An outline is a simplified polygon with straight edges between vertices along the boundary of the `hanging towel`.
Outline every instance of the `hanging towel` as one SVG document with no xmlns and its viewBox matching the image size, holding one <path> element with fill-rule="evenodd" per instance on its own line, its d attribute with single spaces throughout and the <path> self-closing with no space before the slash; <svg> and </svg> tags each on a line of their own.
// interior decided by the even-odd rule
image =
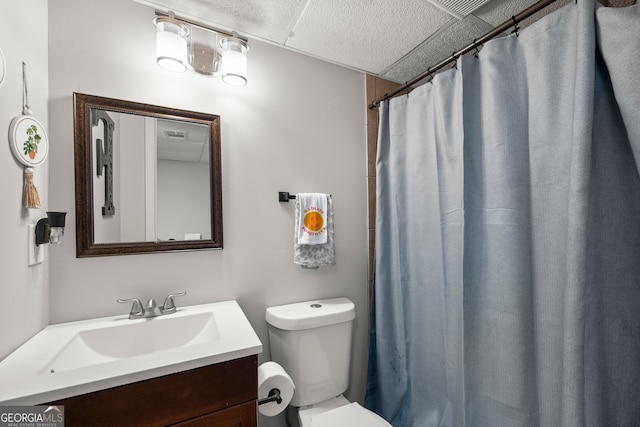
<svg viewBox="0 0 640 427">
<path fill-rule="evenodd" d="M 326 203 L 326 207 L 324 210 L 324 227 L 325 243 L 317 243 L 311 244 L 301 243 L 300 235 L 301 227 L 304 226 L 304 218 L 303 199 L 306 200 L 306 193 L 299 193 L 296 197 L 296 203 L 294 239 L 294 264 L 300 265 L 304 268 L 317 268 L 324 265 L 336 265 L 336 256 L 334 240 L 333 207 L 332 197 L 327 194 L 322 194 Z M 318 228 L 318 223 L 309 224 L 313 228 Z M 315 220 L 319 219 L 316 216 Z"/>
<path fill-rule="evenodd" d="M 328 195 L 321 193 L 299 193 L 296 197 L 297 208 L 296 213 L 297 223 L 298 221 L 297 234 L 298 244 L 304 244 L 311 245 L 327 243 L 327 215 Z"/>
</svg>

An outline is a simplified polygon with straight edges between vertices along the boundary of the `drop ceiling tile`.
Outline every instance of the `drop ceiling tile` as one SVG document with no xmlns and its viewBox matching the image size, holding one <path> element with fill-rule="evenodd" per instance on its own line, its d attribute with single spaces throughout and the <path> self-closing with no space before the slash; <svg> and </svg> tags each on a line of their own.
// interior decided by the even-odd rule
<svg viewBox="0 0 640 427">
<path fill-rule="evenodd" d="M 476 10 L 473 14 L 484 21 L 494 26 L 498 26 L 537 2 L 537 0 L 493 0 Z M 533 22 L 574 0 L 558 0 L 532 16 L 523 21 L 519 26 L 523 28 L 529 25 Z"/>
<path fill-rule="evenodd" d="M 299 8 L 304 6 L 305 0 L 240 0 L 135 0 L 134 1 L 163 10 L 172 10 L 178 16 L 228 31 L 234 30 L 245 36 L 254 36 L 260 39 L 280 43 L 285 39 L 297 16 Z"/>
<path fill-rule="evenodd" d="M 350 0 L 311 0 L 293 30 L 293 35 L 286 41 L 286 46 L 340 64 L 377 74 L 409 52 L 412 48 L 426 39 L 454 18 L 425 0 Z"/>
<path fill-rule="evenodd" d="M 168 151 L 166 152 L 158 151 L 158 159 L 161 160 L 182 161 L 183 162 L 199 162 L 199 156 L 188 153 L 178 152 L 172 152 Z"/>
<path fill-rule="evenodd" d="M 538 0 L 492 0 L 474 12 L 475 16 L 494 26 L 499 25 L 533 4 Z"/>
<path fill-rule="evenodd" d="M 408 55 L 403 58 L 382 74 L 383 78 L 401 83 L 409 81 L 423 73 L 430 67 L 434 66 L 443 60 L 451 56 L 454 52 L 458 51 L 486 33 L 491 30 L 491 27 L 471 15 L 464 19 L 453 23 L 439 32 L 419 46 Z"/>
<path fill-rule="evenodd" d="M 157 147 L 158 159 L 198 162 L 200 161 L 202 154 L 205 149 L 204 145 L 200 143 L 184 142 L 176 142 L 158 139 Z"/>
<path fill-rule="evenodd" d="M 490 0 L 428 0 L 433 4 L 452 14 L 461 19 L 472 13 L 475 10 L 479 8 Z"/>
<path fill-rule="evenodd" d="M 203 144 L 199 143 L 193 143 L 188 141 L 180 142 L 175 142 L 170 140 L 162 139 L 158 139 L 158 151 L 167 151 L 180 152 L 200 155 L 203 149 Z"/>
</svg>

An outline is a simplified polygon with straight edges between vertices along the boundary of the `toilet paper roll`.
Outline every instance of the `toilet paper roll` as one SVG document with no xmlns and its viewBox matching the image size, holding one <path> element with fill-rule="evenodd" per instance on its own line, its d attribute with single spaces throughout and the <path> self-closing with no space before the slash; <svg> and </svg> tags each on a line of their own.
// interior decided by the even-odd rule
<svg viewBox="0 0 640 427">
<path fill-rule="evenodd" d="M 258 409 L 260 413 L 266 416 L 275 416 L 284 410 L 288 405 L 292 399 L 295 387 L 293 382 L 282 366 L 273 361 L 262 363 L 258 368 L 258 400 L 269 397 L 269 393 L 274 389 L 279 389 L 282 400 L 281 403 L 274 402 L 270 402 L 259 405 Z"/>
</svg>

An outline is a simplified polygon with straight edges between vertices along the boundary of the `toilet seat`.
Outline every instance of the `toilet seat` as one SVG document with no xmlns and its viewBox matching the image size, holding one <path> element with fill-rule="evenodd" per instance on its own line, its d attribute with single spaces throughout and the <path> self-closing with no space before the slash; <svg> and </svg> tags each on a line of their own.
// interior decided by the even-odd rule
<svg viewBox="0 0 640 427">
<path fill-rule="evenodd" d="M 321 403 L 317 405 L 312 405 L 305 408 L 301 408 L 299 414 L 302 427 L 391 427 L 391 425 L 380 416 L 365 408 L 356 403 L 350 403 L 342 396 Z"/>
</svg>

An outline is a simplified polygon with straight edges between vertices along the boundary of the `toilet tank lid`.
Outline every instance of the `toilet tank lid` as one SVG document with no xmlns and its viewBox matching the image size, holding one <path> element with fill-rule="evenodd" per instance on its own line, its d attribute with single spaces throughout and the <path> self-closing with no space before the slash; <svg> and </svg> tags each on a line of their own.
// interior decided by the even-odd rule
<svg viewBox="0 0 640 427">
<path fill-rule="evenodd" d="M 355 319 L 355 308 L 354 303 L 347 298 L 334 298 L 296 303 L 277 306 L 267 308 L 266 313 L 266 321 L 271 325 L 280 329 L 287 330 L 301 330 L 315 328 L 340 323 L 347 322 Z"/>
</svg>

